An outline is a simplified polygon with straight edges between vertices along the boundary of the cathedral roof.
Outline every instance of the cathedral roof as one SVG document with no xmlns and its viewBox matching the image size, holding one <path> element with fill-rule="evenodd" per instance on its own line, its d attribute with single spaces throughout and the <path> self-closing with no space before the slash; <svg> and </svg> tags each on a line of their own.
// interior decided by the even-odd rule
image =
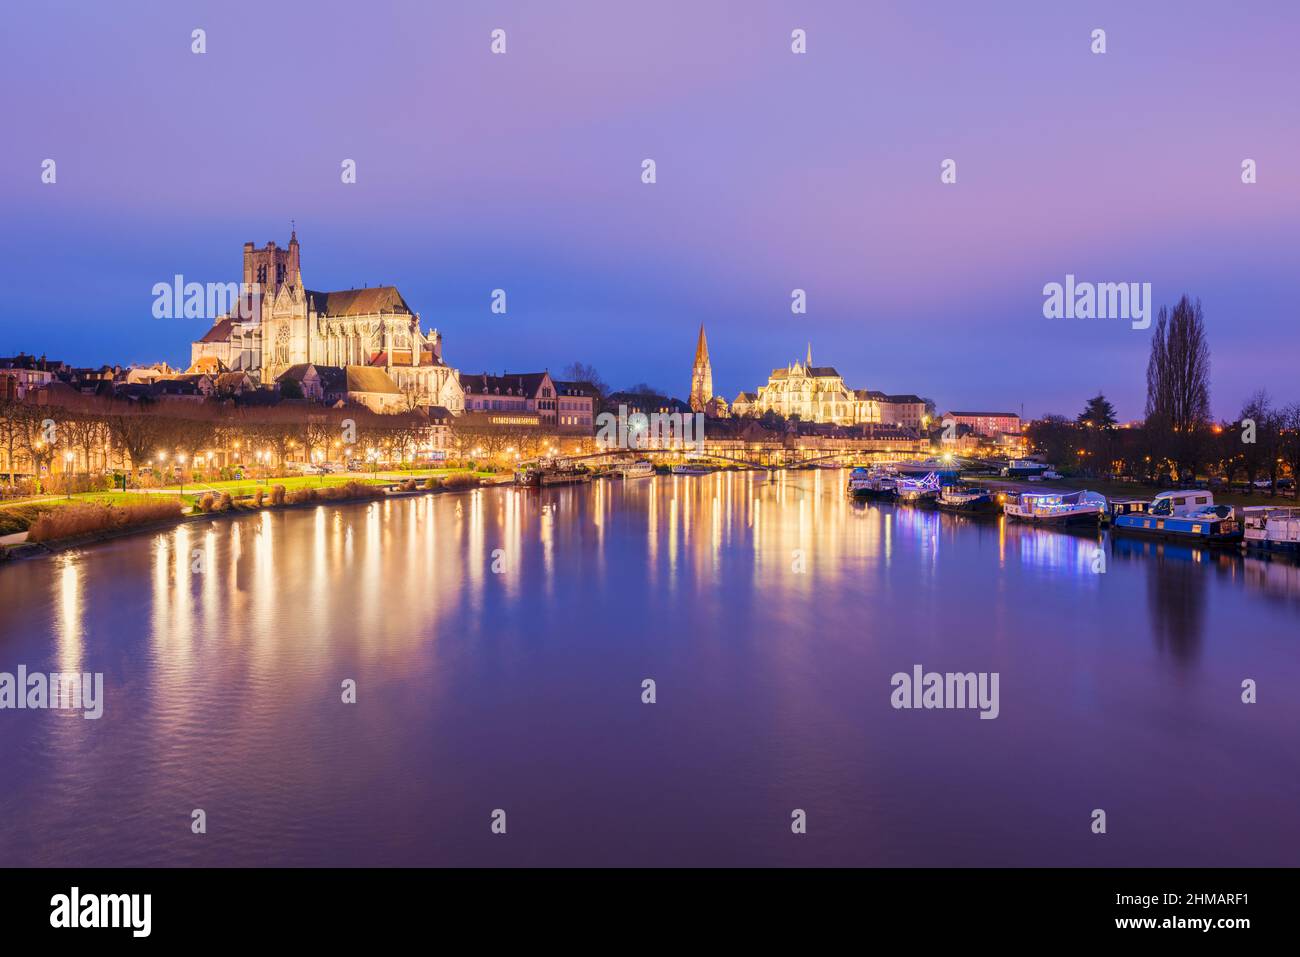
<svg viewBox="0 0 1300 957">
<path fill-rule="evenodd" d="M 212 326 L 204 336 L 198 341 L 202 343 L 212 343 L 228 341 L 231 337 L 233 322 L 228 318 L 222 318 Z"/>
<path fill-rule="evenodd" d="M 392 313 L 413 313 L 396 288 L 392 286 L 377 286 L 344 291 L 322 292 L 306 290 L 310 308 L 319 315 L 343 317 L 369 315 L 383 312 Z"/>
</svg>

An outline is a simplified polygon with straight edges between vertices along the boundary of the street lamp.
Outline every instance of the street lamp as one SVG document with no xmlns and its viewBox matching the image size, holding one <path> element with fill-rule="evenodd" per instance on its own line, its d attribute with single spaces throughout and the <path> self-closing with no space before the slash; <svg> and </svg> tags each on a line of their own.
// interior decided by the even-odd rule
<svg viewBox="0 0 1300 957">
<path fill-rule="evenodd" d="M 180 489 L 180 493 L 183 497 L 184 491 L 184 467 L 186 460 L 186 456 L 183 452 L 177 455 L 177 461 L 180 467 L 179 471 Z"/>
</svg>

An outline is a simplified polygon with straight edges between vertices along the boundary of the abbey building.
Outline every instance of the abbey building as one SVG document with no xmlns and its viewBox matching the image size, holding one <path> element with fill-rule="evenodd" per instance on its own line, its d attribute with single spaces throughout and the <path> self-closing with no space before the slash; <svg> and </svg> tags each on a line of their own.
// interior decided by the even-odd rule
<svg viewBox="0 0 1300 957">
<path fill-rule="evenodd" d="M 294 230 L 285 250 L 270 242 L 261 250 L 246 242 L 243 249 L 243 292 L 237 309 L 218 317 L 204 336 L 191 345 L 191 373 L 245 372 L 265 386 L 273 385 L 288 372 L 309 364 L 319 370 L 371 370 L 361 374 L 400 397 L 406 406 L 440 406 L 456 414 L 465 408 L 458 372 L 444 363 L 438 330 L 422 331 L 419 315 L 412 311 L 395 286 L 381 286 L 325 292 L 308 289 L 303 284 L 299 243 Z"/>
<path fill-rule="evenodd" d="M 920 430 L 926 428 L 935 414 L 932 405 L 916 395 L 888 395 L 878 391 L 849 388 L 835 367 L 814 365 L 810 343 L 804 361 L 794 360 L 785 367 L 772 370 L 767 383 L 755 392 L 741 392 L 731 404 L 731 413 L 736 416 L 760 416 L 769 411 L 788 418 L 797 417 L 800 421 L 843 425 L 880 424 Z"/>
</svg>

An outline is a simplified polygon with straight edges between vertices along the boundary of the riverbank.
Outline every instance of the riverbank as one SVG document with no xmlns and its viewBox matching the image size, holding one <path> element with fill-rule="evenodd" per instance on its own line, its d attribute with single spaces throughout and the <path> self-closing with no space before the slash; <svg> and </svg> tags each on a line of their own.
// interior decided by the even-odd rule
<svg viewBox="0 0 1300 957">
<path fill-rule="evenodd" d="M 292 493 L 285 489 L 279 502 L 257 498 L 233 499 L 224 507 L 200 510 L 197 501 L 214 494 L 208 490 L 196 496 L 189 510 L 169 519 L 102 529 L 80 535 L 71 535 L 42 542 L 16 541 L 16 535 L 7 535 L 8 543 L 0 543 L 0 562 L 43 557 L 137 534 L 148 534 L 191 523 L 224 518 L 241 517 L 264 511 L 300 510 L 325 505 L 356 504 L 417 496 L 458 493 L 507 483 L 511 476 L 486 473 L 452 472 L 441 477 L 438 485 L 427 486 L 431 476 L 419 483 L 413 477 L 394 484 L 372 484 L 367 494 L 344 497 L 323 497 L 318 499 L 304 494 L 319 490 L 332 491 L 344 483 L 322 486 L 305 486 L 299 483 Z M 136 504 L 140 498 L 157 500 L 158 495 L 167 495 L 167 489 L 138 496 L 133 493 L 93 493 L 95 502 L 108 497 L 107 505 L 119 504 L 109 498 L 115 494 L 123 497 L 122 504 Z M 65 501 L 71 504 L 86 503 L 88 499 L 75 496 Z M 274 482 L 257 490 L 265 493 L 282 483 Z M 23 503 L 19 507 L 30 508 L 43 503 Z M 178 507 L 185 509 L 181 496 L 176 496 Z M 443 484 L 447 478 L 460 479 L 464 480 Z M 14 508 L 0 506 L 0 512 Z M 62 508 L 64 500 L 56 500 Z"/>
</svg>

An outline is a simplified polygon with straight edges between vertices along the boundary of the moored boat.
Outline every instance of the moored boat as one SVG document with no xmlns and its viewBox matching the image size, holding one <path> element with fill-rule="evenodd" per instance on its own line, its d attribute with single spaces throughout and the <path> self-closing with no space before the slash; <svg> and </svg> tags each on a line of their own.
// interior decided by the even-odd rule
<svg viewBox="0 0 1300 957">
<path fill-rule="evenodd" d="M 847 491 L 850 496 L 857 498 L 866 498 L 871 497 L 872 487 L 871 473 L 865 468 L 855 467 L 850 473 L 847 483 Z"/>
<path fill-rule="evenodd" d="M 593 479 L 591 472 L 585 468 L 580 467 L 576 468 L 564 468 L 542 471 L 540 483 L 543 487 L 549 486 L 589 482 Z"/>
<path fill-rule="evenodd" d="M 1109 500 L 1103 520 L 1110 523 L 1114 522 L 1115 518 L 1122 515 L 1145 514 L 1150 504 L 1147 499 L 1117 499 L 1113 498 Z"/>
<path fill-rule="evenodd" d="M 849 477 L 847 488 L 849 494 L 857 498 L 880 499 L 895 499 L 898 476 L 889 468 L 873 468 L 869 469 L 859 466 L 852 470 Z"/>
<path fill-rule="evenodd" d="M 1282 551 L 1294 554 L 1300 553 L 1300 508 L 1272 506 L 1252 506 L 1243 508 L 1243 521 L 1244 545 L 1248 550 Z"/>
<path fill-rule="evenodd" d="M 998 509 L 998 503 L 991 489 L 980 487 L 949 485 L 940 489 L 936 503 L 941 510 L 966 514 L 984 514 L 995 513 Z"/>
<path fill-rule="evenodd" d="M 710 467 L 696 464 L 679 464 L 672 467 L 672 474 L 677 475 L 705 475 L 712 474 L 714 469 Z"/>
<path fill-rule="evenodd" d="M 618 466 L 616 469 L 624 479 L 646 477 L 653 476 L 655 473 L 654 464 L 647 460 L 640 460 L 638 461 Z"/>
<path fill-rule="evenodd" d="M 543 462 L 521 466 L 515 471 L 514 482 L 517 486 L 536 487 L 578 483 L 591 481 L 592 473 L 585 466 Z"/>
<path fill-rule="evenodd" d="M 1215 505 L 1212 493 L 1202 490 L 1179 490 L 1162 493 L 1154 498 L 1145 512 L 1134 512 L 1113 517 L 1112 529 L 1119 534 L 1198 542 L 1210 545 L 1235 545 L 1243 539 L 1241 523 L 1236 520 L 1232 506 Z"/>
<path fill-rule="evenodd" d="M 939 474 L 932 472 L 919 479 L 900 476 L 896 483 L 896 495 L 899 502 L 917 505 L 934 503 L 938 497 L 940 489 Z"/>
<path fill-rule="evenodd" d="M 1008 519 L 1036 524 L 1053 525 L 1097 525 L 1106 508 L 1106 499 L 1097 493 L 1081 490 L 1073 492 L 1061 492 L 1045 493 L 1031 492 L 1009 493 L 1004 506 L 1004 512 Z"/>
</svg>

